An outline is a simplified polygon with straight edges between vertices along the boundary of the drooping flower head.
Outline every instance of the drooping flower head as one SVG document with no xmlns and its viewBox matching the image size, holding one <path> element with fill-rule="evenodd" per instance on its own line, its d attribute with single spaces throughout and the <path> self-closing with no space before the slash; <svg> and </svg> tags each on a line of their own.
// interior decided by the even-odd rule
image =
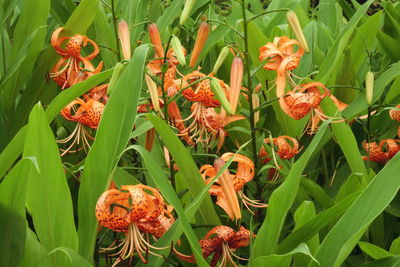
<svg viewBox="0 0 400 267">
<path fill-rule="evenodd" d="M 76 126 L 72 133 L 66 138 L 56 141 L 59 143 L 67 143 L 72 140 L 71 144 L 65 149 L 60 149 L 62 152 L 61 156 L 62 156 L 68 153 L 75 152 L 79 151 L 83 149 L 86 151 L 88 147 L 90 147 L 89 141 L 88 139 L 92 140 L 94 139 L 88 132 L 85 128 L 85 126 L 93 129 L 97 129 L 104 109 L 104 104 L 98 101 L 86 96 L 86 100 L 79 98 L 76 99 L 69 104 L 60 112 L 62 116 L 67 120 L 77 122 Z M 79 146 L 76 150 L 72 150 L 75 145 Z"/>
<path fill-rule="evenodd" d="M 80 34 L 76 34 L 72 37 L 64 36 L 60 37 L 60 33 L 64 30 L 62 26 L 54 31 L 51 37 L 51 44 L 55 50 L 62 58 L 60 58 L 53 68 L 50 77 L 63 89 L 68 88 L 74 84 L 80 82 L 90 76 L 101 71 L 103 65 L 102 62 L 95 69 L 90 61 L 98 55 L 99 51 L 97 44 L 86 36 Z M 86 56 L 82 56 L 81 49 L 86 46 L 89 42 L 93 47 L 93 52 Z"/>
<path fill-rule="evenodd" d="M 134 185 L 122 186 L 120 190 L 112 189 L 105 191 L 100 197 L 96 205 L 96 217 L 99 224 L 112 230 L 118 232 L 123 232 L 125 237 L 121 244 L 104 249 L 103 251 L 111 251 L 120 248 L 119 251 L 111 255 L 118 255 L 118 259 L 114 262 L 113 266 L 115 266 L 120 262 L 137 254 L 143 262 L 147 262 L 144 254 L 148 253 L 158 255 L 148 248 L 159 249 L 150 244 L 148 239 L 142 235 L 149 234 L 159 239 L 170 227 L 174 221 L 172 214 L 172 207 L 166 205 L 160 193 L 156 189 L 142 184 Z"/>
<path fill-rule="evenodd" d="M 293 158 L 299 151 L 299 145 L 298 141 L 294 138 L 289 136 L 280 136 L 272 139 L 273 143 L 277 148 L 277 152 L 278 156 L 282 159 L 286 159 L 287 160 Z M 268 153 L 263 146 L 261 149 L 259 153 L 259 157 L 261 158 L 263 163 L 267 163 L 271 160 Z M 266 144 L 270 143 L 270 138 L 266 138 L 265 137 L 264 142 Z"/>
<path fill-rule="evenodd" d="M 364 148 L 367 153 L 367 156 L 363 156 L 363 160 L 367 160 L 379 163 L 385 163 L 391 159 L 394 155 L 400 151 L 400 140 L 392 139 L 385 139 L 387 140 L 382 140 L 379 144 L 379 145 L 375 142 L 369 142 L 371 143 L 364 142 L 363 145 Z"/>
<path fill-rule="evenodd" d="M 291 71 L 297 68 L 299 64 L 300 60 L 304 53 L 304 51 L 297 40 L 291 39 L 285 36 L 281 37 L 275 37 L 274 41 L 267 44 L 260 48 L 260 53 L 259 57 L 260 61 L 267 60 L 266 64 L 262 67 L 267 70 L 273 70 L 277 72 L 276 85 L 276 89 L 277 97 L 283 97 L 286 84 L 286 79 L 290 79 L 290 75 Z"/>
<path fill-rule="evenodd" d="M 233 195 L 236 192 L 242 200 L 244 205 L 250 210 L 249 206 L 260 208 L 264 208 L 268 205 L 260 203 L 258 202 L 260 201 L 252 200 L 243 194 L 243 186 L 254 178 L 254 163 L 244 155 L 231 153 L 222 154 L 221 159 L 225 162 L 229 160 L 233 157 L 233 162 L 237 162 L 237 171 L 232 173 L 228 171 L 219 177 L 215 184 L 210 187 L 209 194 L 217 197 L 217 203 L 228 215 L 232 220 L 237 219 L 240 213 L 240 209 L 236 203 L 237 197 Z M 206 184 L 210 183 L 216 176 L 219 170 L 218 166 L 214 165 L 206 164 L 200 168 L 200 172 Z M 233 193 L 227 187 L 224 183 L 221 183 L 222 179 L 230 180 L 233 187 Z"/>
<path fill-rule="evenodd" d="M 200 244 L 202 251 L 203 258 L 207 258 L 211 255 L 213 255 L 210 264 L 213 267 L 217 265 L 220 260 L 220 266 L 224 267 L 227 266 L 238 266 L 234 261 L 234 257 L 241 260 L 247 260 L 234 254 L 234 251 L 239 248 L 246 247 L 249 245 L 251 237 L 251 232 L 242 226 L 240 227 L 239 231 L 236 231 L 230 227 L 223 225 L 212 228 L 207 234 L 206 234 L 204 238 L 200 240 Z M 183 260 L 188 262 L 195 263 L 195 259 L 193 255 L 185 255 L 174 249 L 174 251 L 179 258 Z"/>
</svg>

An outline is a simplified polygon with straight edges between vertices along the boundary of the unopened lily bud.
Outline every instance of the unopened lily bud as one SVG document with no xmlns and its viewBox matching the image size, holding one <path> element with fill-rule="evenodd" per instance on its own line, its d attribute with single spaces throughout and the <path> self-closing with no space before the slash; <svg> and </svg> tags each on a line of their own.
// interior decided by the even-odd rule
<svg viewBox="0 0 400 267">
<path fill-rule="evenodd" d="M 156 55 L 156 57 L 160 57 L 160 58 L 164 57 L 164 53 L 163 49 L 160 35 L 157 27 L 156 24 L 153 23 L 149 25 L 148 30 L 149 28 L 149 33 L 150 39 L 155 51 Z"/>
<path fill-rule="evenodd" d="M 156 83 L 152 80 L 150 76 L 146 74 L 145 76 L 145 80 L 148 88 L 151 100 L 153 106 L 155 111 L 158 112 L 160 111 L 160 106 L 158 96 L 158 92 Z"/>
<path fill-rule="evenodd" d="M 155 128 L 152 128 L 146 132 L 145 141 L 145 147 L 150 153 L 152 150 L 155 138 L 155 132 L 156 132 Z"/>
<path fill-rule="evenodd" d="M 253 93 L 252 96 L 253 105 L 253 109 L 255 109 L 259 107 L 260 103 L 259 95 L 257 93 Z M 256 111 L 254 114 L 254 122 L 256 125 L 259 120 L 259 111 Z"/>
<path fill-rule="evenodd" d="M 372 103 L 374 82 L 374 74 L 370 71 L 368 71 L 366 75 L 365 83 L 366 89 L 366 99 L 368 104 L 370 105 Z"/>
<path fill-rule="evenodd" d="M 224 193 L 225 194 L 228 206 L 226 210 L 228 214 L 231 219 L 236 220 L 241 218 L 241 211 L 236 193 L 234 189 L 234 187 L 233 182 L 228 170 L 225 170 L 222 174 L 218 179 L 218 181 L 221 186 Z M 219 158 L 214 161 L 214 167 L 217 173 L 222 169 L 225 163 L 225 161 L 224 160 Z"/>
<path fill-rule="evenodd" d="M 243 63 L 240 57 L 235 57 L 233 60 L 231 68 L 230 83 L 230 95 L 229 100 L 232 111 L 235 114 L 236 110 L 239 98 L 242 83 L 243 77 Z"/>
<path fill-rule="evenodd" d="M 207 22 L 203 21 L 200 25 L 197 35 L 195 43 L 190 60 L 190 65 L 189 65 L 191 68 L 194 67 L 200 54 L 204 47 L 207 40 L 210 29 L 210 25 Z"/>
<path fill-rule="evenodd" d="M 307 53 L 310 51 L 306 40 L 299 21 L 297 16 L 295 12 L 293 11 L 288 11 L 287 14 L 287 18 L 289 25 L 292 29 L 296 37 L 304 51 Z"/>
<path fill-rule="evenodd" d="M 110 95 L 113 88 L 123 72 L 124 68 L 125 70 L 125 65 L 119 62 L 115 65 L 113 72 L 113 73 L 110 80 L 109 85 L 107 89 L 107 95 Z"/>
<path fill-rule="evenodd" d="M 218 81 L 217 79 L 211 78 L 210 83 L 211 88 L 213 91 L 216 97 L 219 101 L 220 102 L 222 107 L 229 115 L 233 115 L 234 114 L 232 110 L 229 102 L 225 94 Z"/>
<path fill-rule="evenodd" d="M 188 17 L 189 17 L 194 5 L 196 1 L 197 0 L 186 0 L 184 6 L 184 8 L 181 15 L 179 24 L 182 25 L 184 24 Z"/>
<path fill-rule="evenodd" d="M 126 60 L 131 58 L 131 47 L 130 38 L 129 27 L 125 20 L 121 20 L 118 25 L 118 35 L 120 40 L 123 56 L 124 59 Z"/>
<path fill-rule="evenodd" d="M 173 36 L 171 40 L 171 44 L 174 51 L 176 57 L 180 65 L 184 66 L 186 65 L 186 61 L 183 48 L 179 39 L 179 38 L 174 35 Z"/>
<path fill-rule="evenodd" d="M 226 58 L 229 52 L 229 47 L 225 46 L 221 51 L 216 61 L 212 71 L 215 75 L 217 73 L 220 67 Z"/>
</svg>

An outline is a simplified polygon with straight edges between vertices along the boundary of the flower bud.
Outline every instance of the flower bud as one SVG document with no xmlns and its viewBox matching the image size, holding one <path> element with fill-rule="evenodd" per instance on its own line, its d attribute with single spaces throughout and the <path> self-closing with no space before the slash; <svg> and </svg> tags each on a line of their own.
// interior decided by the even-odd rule
<svg viewBox="0 0 400 267">
<path fill-rule="evenodd" d="M 373 96 L 374 78 L 374 74 L 370 71 L 368 71 L 366 75 L 365 81 L 366 91 L 366 99 L 368 104 L 371 105 Z"/>
<path fill-rule="evenodd" d="M 109 85 L 107 89 L 107 95 L 111 95 L 111 92 L 115 85 L 118 80 L 123 72 L 125 68 L 125 65 L 119 62 L 115 65 L 113 72 L 113 73 L 110 80 Z"/>
<path fill-rule="evenodd" d="M 197 35 L 195 43 L 190 60 L 190 64 L 189 65 L 191 68 L 194 67 L 200 54 L 204 47 L 206 43 L 210 29 L 210 25 L 207 22 L 203 21 L 200 25 Z"/>
<path fill-rule="evenodd" d="M 156 132 L 155 128 L 152 128 L 146 132 L 145 139 L 145 147 L 150 153 L 152 150 L 155 138 L 155 132 Z"/>
<path fill-rule="evenodd" d="M 156 112 L 160 112 L 160 106 L 158 97 L 158 93 L 157 86 L 154 81 L 153 81 L 149 75 L 145 74 L 145 79 L 148 89 L 153 107 Z"/>
<path fill-rule="evenodd" d="M 230 106 L 234 114 L 236 111 L 237 106 L 240 94 L 241 87 L 243 78 L 243 63 L 240 57 L 235 57 L 233 60 L 231 68 L 230 83 L 231 81 L 230 88 L 230 94 L 229 98 Z"/>
<path fill-rule="evenodd" d="M 225 170 L 218 179 L 218 181 L 221 186 L 226 198 L 228 206 L 226 210 L 230 218 L 235 220 L 241 218 L 241 211 L 236 193 L 234 189 L 232 178 L 231 178 L 228 170 Z M 214 167 L 217 173 L 222 169 L 225 163 L 226 162 L 222 159 L 219 158 L 214 161 Z"/>
<path fill-rule="evenodd" d="M 173 35 L 171 40 L 171 44 L 174 51 L 174 53 L 180 65 L 184 66 L 186 65 L 186 61 L 184 53 L 183 48 L 179 39 L 174 35 Z"/>
<path fill-rule="evenodd" d="M 125 20 L 121 20 L 118 25 L 118 35 L 120 40 L 123 56 L 124 59 L 126 60 L 131 58 L 131 49 L 130 44 L 131 46 L 130 39 L 129 27 Z"/>
<path fill-rule="evenodd" d="M 210 86 L 214 93 L 216 97 L 219 101 L 224 110 L 230 115 L 232 115 L 234 114 L 232 110 L 229 102 L 226 96 L 217 79 L 211 78 L 210 81 Z"/>
<path fill-rule="evenodd" d="M 162 58 L 164 57 L 164 53 L 163 49 L 160 35 L 157 27 L 156 24 L 153 23 L 149 25 L 148 30 L 149 28 L 149 33 L 150 39 L 155 51 L 156 55 L 156 57 Z"/>
<path fill-rule="evenodd" d="M 253 109 L 255 109 L 259 107 L 260 103 L 259 95 L 257 93 L 253 93 L 252 96 L 253 105 Z M 256 125 L 259 120 L 259 111 L 256 111 L 254 114 L 254 122 Z"/>
<path fill-rule="evenodd" d="M 186 0 L 185 5 L 184 3 L 184 8 L 181 15 L 179 24 L 182 25 L 184 24 L 188 17 L 189 17 L 194 5 L 196 1 L 197 0 Z"/>
<path fill-rule="evenodd" d="M 302 30 L 297 16 L 295 12 L 293 11 L 288 11 L 287 14 L 287 18 L 289 25 L 292 29 L 295 35 L 301 46 L 307 54 L 310 51 L 306 40 Z"/>
<path fill-rule="evenodd" d="M 229 48 L 230 47 L 226 46 L 221 51 L 216 61 L 212 71 L 215 75 L 217 73 L 220 67 L 224 61 L 227 56 L 229 52 Z"/>
</svg>

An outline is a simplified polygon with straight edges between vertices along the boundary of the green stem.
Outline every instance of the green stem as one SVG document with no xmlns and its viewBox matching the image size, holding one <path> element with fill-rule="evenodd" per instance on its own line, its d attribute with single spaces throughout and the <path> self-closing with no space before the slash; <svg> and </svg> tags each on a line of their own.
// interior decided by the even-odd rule
<svg viewBox="0 0 400 267">
<path fill-rule="evenodd" d="M 255 169 L 255 174 L 258 175 L 258 159 L 256 141 L 256 130 L 254 116 L 254 107 L 252 97 L 253 91 L 252 84 L 252 80 L 250 67 L 249 48 L 248 40 L 249 38 L 248 33 L 248 29 L 247 27 L 249 22 L 246 15 L 246 1 L 244 0 L 242 2 L 242 14 L 243 18 L 244 36 L 244 41 L 245 49 L 244 53 L 245 65 L 245 69 L 247 76 L 247 87 L 249 91 L 249 108 L 250 116 L 249 114 L 251 133 L 251 139 L 252 137 L 251 145 L 253 154 L 253 158 Z"/>
<path fill-rule="evenodd" d="M 120 62 L 121 60 L 120 45 L 119 41 L 118 32 L 117 23 L 117 19 L 115 13 L 115 7 L 114 0 L 111 0 L 111 7 L 113 22 L 115 36 L 116 42 L 116 48 L 118 52 L 117 55 Z"/>
<path fill-rule="evenodd" d="M 267 14 L 273 13 L 276 12 L 282 12 L 286 11 L 287 12 L 291 10 L 287 8 L 282 8 L 284 9 L 279 9 L 268 11 L 263 12 L 247 20 L 247 24 L 248 23 L 258 18 Z M 242 0 L 244 1 L 246 0 Z"/>
</svg>

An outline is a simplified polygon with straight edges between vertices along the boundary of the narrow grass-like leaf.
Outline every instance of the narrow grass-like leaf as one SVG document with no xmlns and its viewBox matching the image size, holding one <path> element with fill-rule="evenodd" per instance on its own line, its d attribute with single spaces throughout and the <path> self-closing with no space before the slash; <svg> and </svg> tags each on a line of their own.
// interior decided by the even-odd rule
<svg viewBox="0 0 400 267">
<path fill-rule="evenodd" d="M 168 125 L 159 118 L 152 114 L 148 114 L 147 117 L 152 123 L 165 144 L 172 155 L 180 170 L 186 178 L 189 191 L 193 200 L 205 186 L 199 171 L 189 152 L 182 143 L 176 136 L 174 132 L 170 129 Z M 216 213 L 210 197 L 209 196 L 204 199 L 199 211 L 205 224 L 218 225 L 220 221 Z"/>
<path fill-rule="evenodd" d="M 91 262 L 93 253 L 97 231 L 97 222 L 94 215 L 95 206 L 98 199 L 102 193 L 106 190 L 111 178 L 112 173 L 117 164 L 117 157 L 121 154 L 127 143 L 136 118 L 136 111 L 143 79 L 143 73 L 145 61 L 149 47 L 147 46 L 142 46 L 135 49 L 133 56 L 128 65 L 115 85 L 108 102 L 104 110 L 93 145 L 87 156 L 84 166 L 84 171 L 82 176 L 78 199 L 78 206 L 79 226 L 78 230 L 79 238 L 79 250 L 81 255 Z"/>
<path fill-rule="evenodd" d="M 59 151 L 45 113 L 39 103 L 32 111 L 29 120 L 27 135 L 24 147 L 24 157 L 29 157 L 36 158 L 39 173 L 35 166 L 31 166 L 28 172 L 28 187 L 26 205 L 33 219 L 35 230 L 43 246 L 49 251 L 61 246 L 69 247 L 74 250 L 77 250 L 78 243 L 73 214 L 72 202 L 71 197 L 61 161 Z M 67 263 L 61 258 L 53 255 L 51 258 L 53 263 L 57 266 L 63 266 Z"/>
<path fill-rule="evenodd" d="M 309 257 L 312 261 L 318 264 L 318 262 L 312 255 L 308 247 L 305 243 L 301 243 L 294 249 L 286 254 L 280 255 L 273 254 L 268 256 L 262 256 L 258 257 L 252 262 L 252 266 L 258 266 L 279 267 L 290 266 L 290 264 L 292 257 L 293 256 L 297 254 L 302 254 Z"/>
<path fill-rule="evenodd" d="M 363 251 L 372 258 L 377 260 L 378 259 L 394 256 L 393 254 L 387 251 L 386 250 L 375 245 L 367 242 L 362 242 L 361 240 L 358 244 L 362 251 Z"/>
<path fill-rule="evenodd" d="M 303 154 L 292 166 L 288 176 L 286 177 L 284 182 L 273 192 L 269 200 L 269 204 L 266 217 L 259 231 L 255 240 L 252 252 L 252 260 L 260 256 L 265 256 L 273 254 L 276 251 L 281 230 L 287 214 L 294 201 L 298 191 L 301 175 L 309 160 L 325 133 L 328 123 L 328 121 L 322 124 L 318 132 L 307 149 Z"/>
<path fill-rule="evenodd" d="M 335 225 L 325 238 L 317 252 L 316 257 L 321 263 L 322 266 L 340 266 L 344 260 L 354 247 L 361 235 L 375 218 L 388 206 L 390 202 L 395 196 L 400 188 L 400 179 L 393 179 L 400 171 L 400 154 L 398 154 L 392 159 L 386 165 L 368 185 L 343 216 Z M 312 264 L 310 266 L 316 266 Z"/>
</svg>

